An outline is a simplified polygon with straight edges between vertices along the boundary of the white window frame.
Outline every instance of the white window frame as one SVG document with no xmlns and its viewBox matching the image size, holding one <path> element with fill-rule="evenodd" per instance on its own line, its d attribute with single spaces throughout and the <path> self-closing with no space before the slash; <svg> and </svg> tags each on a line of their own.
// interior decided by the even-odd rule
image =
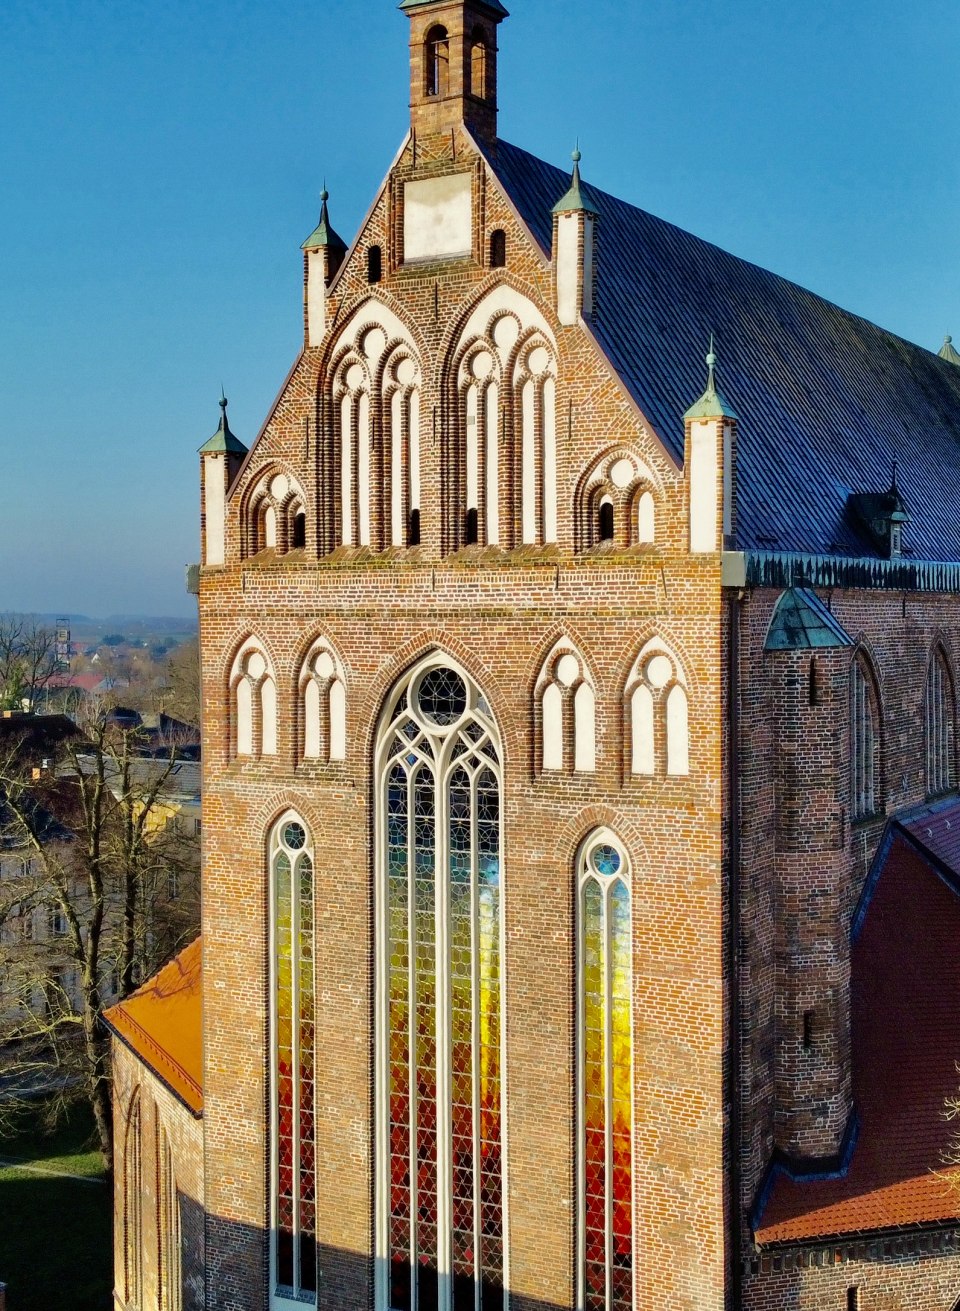
<svg viewBox="0 0 960 1311">
<path fill-rule="evenodd" d="M 412 716 L 431 737 L 434 750 L 436 925 L 437 1071 L 438 1311 L 452 1311 L 452 1217 L 451 1108 L 449 1056 L 451 1036 L 448 914 L 449 824 L 443 799 L 450 776 L 460 763 L 450 753 L 459 726 L 477 717 L 473 707 L 482 704 L 484 725 L 501 763 L 489 765 L 498 779 L 500 808 L 499 922 L 500 987 L 500 1101 L 501 1197 L 504 1311 L 509 1309 L 509 1211 L 508 1076 L 506 1060 L 506 881 L 505 876 L 503 754 L 498 729 L 481 689 L 462 666 L 443 652 L 430 653 L 392 687 L 378 725 L 375 752 L 375 1066 L 375 1311 L 390 1311 L 390 1144 L 389 913 L 386 871 L 388 851 L 387 794 L 391 746 L 396 733 L 396 706 L 405 692 L 410 700 L 423 677 L 433 669 L 451 669 L 465 681 L 468 691 L 468 710 L 458 723 L 435 730 L 416 712 Z"/>
</svg>

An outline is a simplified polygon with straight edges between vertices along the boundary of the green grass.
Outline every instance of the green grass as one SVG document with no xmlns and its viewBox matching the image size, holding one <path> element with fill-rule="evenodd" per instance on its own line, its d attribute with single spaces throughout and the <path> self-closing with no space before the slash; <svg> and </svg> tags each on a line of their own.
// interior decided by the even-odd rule
<svg viewBox="0 0 960 1311">
<path fill-rule="evenodd" d="M 104 1179 L 101 1156 L 93 1145 L 90 1116 L 77 1115 L 50 1137 L 28 1130 L 14 1138 L 0 1139 L 0 1160 L 12 1162 L 0 1168 L 0 1281 L 8 1285 L 8 1305 L 16 1311 L 101 1311 L 110 1306 L 113 1279 L 112 1189 Z"/>
</svg>

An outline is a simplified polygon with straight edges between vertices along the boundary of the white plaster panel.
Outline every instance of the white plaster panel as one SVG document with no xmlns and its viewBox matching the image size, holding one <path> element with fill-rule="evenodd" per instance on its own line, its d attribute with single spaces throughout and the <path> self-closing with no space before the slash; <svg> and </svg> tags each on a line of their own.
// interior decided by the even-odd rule
<svg viewBox="0 0 960 1311">
<path fill-rule="evenodd" d="M 718 457 L 716 423 L 707 421 L 699 421 L 692 424 L 691 441 L 690 497 L 690 548 L 693 553 L 715 552 L 718 548 L 717 538 L 718 520 L 717 493 Z"/>
<path fill-rule="evenodd" d="M 499 544 L 498 432 L 499 393 L 496 384 L 491 384 L 486 391 L 486 518 L 488 543 L 494 545 Z"/>
<path fill-rule="evenodd" d="M 652 694 L 647 686 L 641 683 L 634 691 L 631 701 L 632 735 L 632 772 L 637 775 L 652 776 L 655 771 L 654 736 L 654 706 Z"/>
<path fill-rule="evenodd" d="M 667 774 L 671 776 L 686 776 L 689 772 L 689 745 L 688 702 L 686 693 L 680 685 L 674 685 L 667 698 L 666 709 L 667 743 Z"/>
<path fill-rule="evenodd" d="M 558 221 L 556 264 L 557 292 L 557 310 L 560 321 L 567 326 L 576 324 L 579 320 L 581 305 L 580 297 L 579 240 L 580 220 L 578 214 L 560 214 Z"/>
<path fill-rule="evenodd" d="M 563 708 L 561 691 L 555 683 L 550 683 L 544 691 L 542 702 L 542 761 L 544 770 L 563 770 Z"/>
<path fill-rule="evenodd" d="M 574 766 L 576 771 L 591 772 L 595 770 L 596 758 L 595 694 L 591 686 L 584 681 L 577 690 L 574 700 L 575 722 L 575 755 Z"/>
<path fill-rule="evenodd" d="M 404 189 L 404 262 L 469 254 L 472 248 L 472 174 L 464 173 L 444 177 L 407 182 Z"/>
<path fill-rule="evenodd" d="M 323 251 L 309 251 L 307 263 L 307 310 L 308 344 L 311 348 L 321 345 L 326 329 L 326 289 L 324 277 L 324 260 Z"/>
<path fill-rule="evenodd" d="M 223 565 L 225 556 L 225 457 L 218 454 L 205 455 L 206 465 L 204 476 L 205 552 L 205 565 Z"/>
</svg>

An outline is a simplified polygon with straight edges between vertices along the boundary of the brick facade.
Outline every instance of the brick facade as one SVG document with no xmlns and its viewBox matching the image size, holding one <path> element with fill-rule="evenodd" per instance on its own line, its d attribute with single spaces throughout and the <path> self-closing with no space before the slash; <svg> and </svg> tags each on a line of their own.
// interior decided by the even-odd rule
<svg viewBox="0 0 960 1311">
<path fill-rule="evenodd" d="M 922 695 L 934 639 L 952 653 L 960 642 L 960 604 L 954 596 L 853 589 L 821 593 L 876 669 L 883 712 L 881 814 L 850 822 L 850 648 L 807 652 L 763 650 L 779 589 L 723 587 L 723 544 L 734 535 L 736 424 L 725 438 L 718 410 L 714 550 L 691 552 L 692 474 L 678 467 L 637 409 L 585 322 L 560 326 L 554 261 L 544 258 L 463 123 L 491 139 L 496 106 L 468 104 L 458 81 L 448 103 L 426 102 L 417 61 L 428 24 L 447 16 L 456 82 L 466 68 L 462 34 L 474 8 L 490 26 L 489 6 L 435 3 L 413 18 L 413 134 L 341 269 L 322 256 L 330 281 L 319 344 L 307 344 L 230 490 L 222 564 L 201 569 L 199 592 L 204 708 L 204 1130 L 122 1051 L 117 1051 L 117 1108 L 141 1085 L 144 1127 L 161 1116 L 183 1164 L 185 1193 L 205 1212 L 205 1237 L 188 1254 L 191 1295 L 211 1311 L 265 1311 L 269 1304 L 269 1001 L 267 841 L 273 823 L 290 808 L 308 825 L 319 857 L 315 888 L 316 1130 L 319 1307 L 364 1309 L 373 1305 L 375 1132 L 374 743 L 380 711 L 391 688 L 427 652 L 444 651 L 482 688 L 499 729 L 503 756 L 507 1193 L 510 1308 L 535 1311 L 576 1306 L 575 861 L 580 842 L 599 825 L 614 830 L 633 860 L 633 1039 L 635 1308 L 843 1311 L 850 1288 L 860 1288 L 860 1311 L 952 1307 L 960 1288 L 954 1236 L 918 1237 L 913 1248 L 878 1240 L 850 1249 L 757 1253 L 747 1221 L 773 1157 L 828 1166 L 842 1151 L 851 1121 L 850 922 L 889 812 L 924 800 Z M 556 345 L 556 542 L 523 545 L 517 406 L 502 396 L 500 545 L 466 545 L 457 366 L 464 328 L 477 306 L 497 287 L 533 309 Z M 390 471 L 382 418 L 371 420 L 370 546 L 345 546 L 335 378 L 348 339 L 395 319 L 405 328 L 420 364 L 420 544 L 390 546 Z M 658 638 L 682 667 L 690 705 L 690 773 L 668 775 L 661 746 L 651 776 L 631 768 L 629 677 L 645 644 Z M 535 692 L 544 660 L 560 639 L 576 647 L 596 694 L 596 770 L 541 771 L 542 731 Z M 583 491 L 602 456 L 621 449 L 644 465 L 654 494 L 655 542 L 587 544 Z M 473 249 L 458 259 L 404 263 L 405 183 L 468 174 Z M 304 658 L 319 637 L 339 656 L 346 692 L 346 759 L 305 759 L 300 681 Z M 255 638 L 277 687 L 277 753 L 239 756 L 231 674 L 238 651 Z M 260 548 L 254 498 L 275 475 L 294 481 L 305 497 L 306 548 Z M 738 891 L 738 995 L 730 969 L 731 893 Z M 489 267 L 492 232 L 505 233 L 506 267 Z M 381 278 L 371 284 L 370 248 L 381 250 Z"/>
</svg>

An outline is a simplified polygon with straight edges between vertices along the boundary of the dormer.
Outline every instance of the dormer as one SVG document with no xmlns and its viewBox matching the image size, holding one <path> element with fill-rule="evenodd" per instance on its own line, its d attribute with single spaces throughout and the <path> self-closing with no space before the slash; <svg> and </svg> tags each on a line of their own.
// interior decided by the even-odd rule
<svg viewBox="0 0 960 1311">
<path fill-rule="evenodd" d="M 884 493 L 851 493 L 848 499 L 848 508 L 859 528 L 864 531 L 879 554 L 885 558 L 898 559 L 903 553 L 902 535 L 904 526 L 910 522 L 910 516 L 900 491 L 897 478 L 897 463 L 894 459 L 891 487 Z"/>
<path fill-rule="evenodd" d="M 400 7 L 410 18 L 411 129 L 415 137 L 445 134 L 462 125 L 486 144 L 494 144 L 497 134 L 497 27 L 509 13 L 498 0 L 404 0 Z"/>
</svg>

